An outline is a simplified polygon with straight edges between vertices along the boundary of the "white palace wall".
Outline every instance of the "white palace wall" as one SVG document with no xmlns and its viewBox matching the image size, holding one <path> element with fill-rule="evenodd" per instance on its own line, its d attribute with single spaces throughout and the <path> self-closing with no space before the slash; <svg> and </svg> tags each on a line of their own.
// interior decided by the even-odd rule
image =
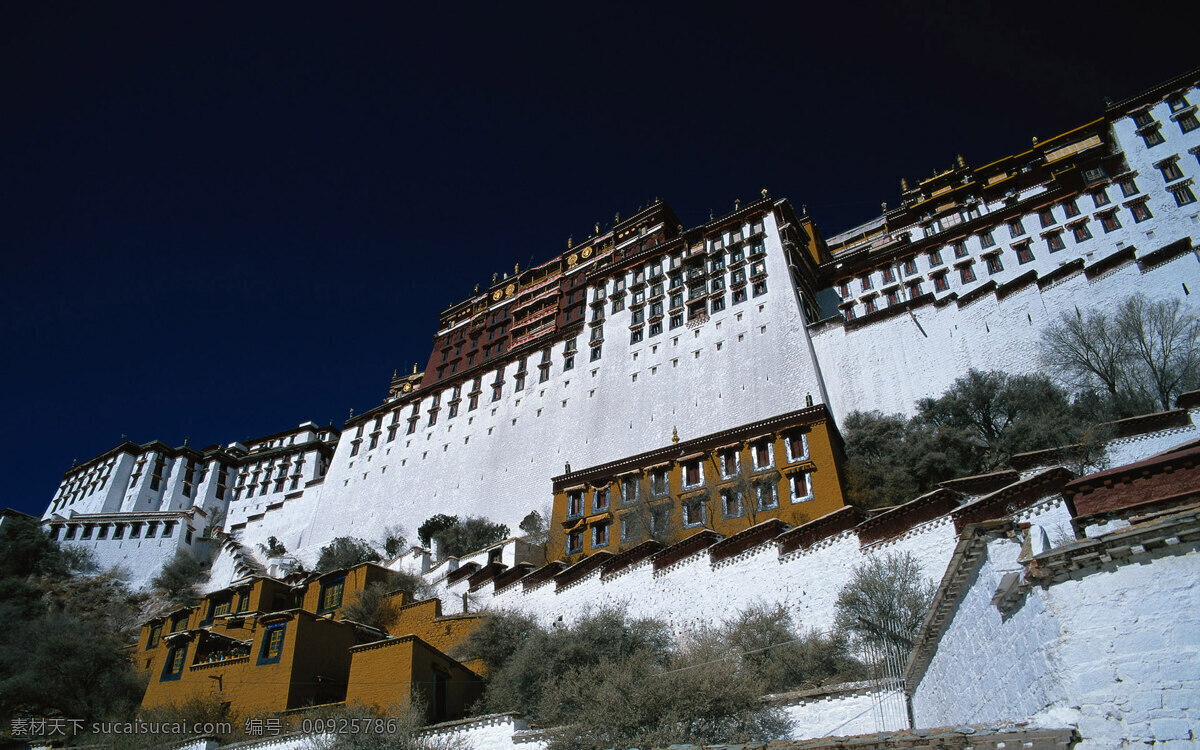
<svg viewBox="0 0 1200 750">
<path fill-rule="evenodd" d="M 563 342 L 555 345 L 549 381 L 538 383 L 536 361 L 530 363 L 529 383 L 522 392 L 513 392 L 515 361 L 507 366 L 502 399 L 489 403 L 487 389 L 478 409 L 449 418 L 444 407 L 436 426 L 426 426 L 431 397 L 422 402 L 420 428 L 409 436 L 401 429 L 392 443 L 382 437 L 374 450 L 364 446 L 354 457 L 350 439 L 340 440 L 321 489 L 287 501 L 287 513 L 266 513 L 262 519 L 250 522 L 238 537 L 251 547 L 273 535 L 309 565 L 326 542 L 345 534 L 376 540 L 388 526 L 402 525 L 410 535 L 433 513 L 486 516 L 515 530 L 527 512 L 549 508 L 552 498 L 551 477 L 562 473 L 567 462 L 579 469 L 670 444 L 675 429 L 683 441 L 806 406 L 810 394 L 815 404 L 822 400 L 810 354 L 804 342 L 805 326 L 791 286 L 773 214 L 765 214 L 768 292 L 718 312 L 700 326 L 678 328 L 630 346 L 628 308 L 606 319 L 603 358 L 589 363 L 587 342 L 581 339 L 574 369 L 563 372 Z"/>
<path fill-rule="evenodd" d="M 856 410 L 911 414 L 919 398 L 939 396 L 970 368 L 1028 374 L 1044 371 L 1038 357 L 1041 330 L 1065 313 L 1115 306 L 1136 292 L 1155 300 L 1179 298 L 1194 312 L 1200 313 L 1200 262 L 1193 251 L 1166 263 L 1143 271 L 1137 262 L 1130 262 L 1091 280 L 1081 271 L 1042 290 L 1035 282 L 999 300 L 990 292 L 960 308 L 955 301 L 940 307 L 932 304 L 850 330 L 838 322 L 815 325 L 812 339 L 828 390 L 831 410 L 839 419 Z M 1139 249 L 1139 255 L 1155 250 L 1178 237 L 1171 237 Z M 1198 294 L 1183 294 L 1183 283 Z M 1193 243 L 1200 236 L 1193 227 Z"/>
</svg>

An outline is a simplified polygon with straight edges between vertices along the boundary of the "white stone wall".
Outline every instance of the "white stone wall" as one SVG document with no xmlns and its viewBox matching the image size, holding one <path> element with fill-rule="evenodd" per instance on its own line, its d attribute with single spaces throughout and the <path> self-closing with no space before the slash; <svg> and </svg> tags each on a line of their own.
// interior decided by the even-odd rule
<svg viewBox="0 0 1200 750">
<path fill-rule="evenodd" d="M 864 689 L 860 691 L 833 694 L 808 698 L 800 702 L 783 707 L 792 724 L 789 738 L 794 740 L 875 733 L 909 728 L 904 694 L 897 690 Z"/>
<path fill-rule="evenodd" d="M 112 525 L 110 521 L 108 538 L 101 540 L 95 538 L 95 531 L 91 540 L 62 540 L 60 533 L 60 542 L 65 546 L 87 549 L 91 552 L 100 570 L 107 570 L 115 567 L 124 574 L 131 588 L 135 590 L 147 588 L 151 579 L 158 575 L 163 565 L 174 558 L 179 549 L 204 562 L 208 559 L 208 544 L 199 540 L 205 520 L 201 516 L 191 522 L 185 517 L 171 518 L 176 524 L 171 536 L 166 538 L 161 537 L 162 522 L 159 521 L 155 538 L 122 539 L 118 540 L 112 538 Z M 192 542 L 187 542 L 187 532 L 190 527 L 192 531 Z"/>
<path fill-rule="evenodd" d="M 606 607 L 624 607 L 631 617 L 663 618 L 677 637 L 699 627 L 714 626 L 749 607 L 782 604 L 790 609 L 797 624 L 804 629 L 830 629 L 838 591 L 851 579 L 854 567 L 871 555 L 910 552 L 918 559 L 927 578 L 939 580 L 956 544 L 953 526 L 947 517 L 920 525 L 896 539 L 861 549 L 856 534 L 847 532 L 825 540 L 809 550 L 793 552 L 781 559 L 774 543 L 761 545 L 713 566 L 705 550 L 657 573 L 646 560 L 602 581 L 598 571 L 558 592 L 553 579 L 527 591 L 520 582 L 495 593 L 490 582 L 469 595 L 470 608 L 521 611 L 535 616 L 547 627 L 561 616 L 568 625 L 589 612 Z M 441 592 L 446 613 L 459 611 L 467 585 L 464 580 Z"/>
<path fill-rule="evenodd" d="M 1192 747 L 1200 736 L 1200 583 L 1200 554 L 1193 549 L 1174 554 L 1152 553 L 1128 562 L 1073 574 L 1069 580 L 1029 591 L 1021 604 L 1005 616 L 989 603 L 1004 572 L 1017 569 L 1018 544 L 1009 540 L 989 542 L 986 558 L 941 637 L 935 655 L 913 693 L 913 710 L 918 727 L 1005 720 L 1028 721 L 1040 726 L 1075 724 L 1084 740 L 1079 748 L 1111 748 L 1121 746 Z"/>
<path fill-rule="evenodd" d="M 821 398 L 774 219 L 770 213 L 765 218 L 768 293 L 734 306 L 727 291 L 728 307 L 696 328 L 680 327 L 634 345 L 629 344 L 630 308 L 607 316 L 602 359 L 590 362 L 587 327 L 580 335 L 574 369 L 563 372 L 563 343 L 554 346 L 549 381 L 538 383 L 538 355 L 531 356 L 525 390 L 514 392 L 516 362 L 507 365 L 502 399 L 490 402 L 492 375 L 484 375 L 479 408 L 469 411 L 466 384 L 458 417 L 448 418 L 449 391 L 443 392 L 437 425 L 427 426 L 432 394 L 421 404 L 419 430 L 405 435 L 410 408 L 403 409 L 394 441 L 386 440 L 391 412 L 384 412 L 384 431 L 374 450 L 367 439 L 353 456 L 353 430 L 339 444 L 316 503 L 307 490 L 302 502 L 291 501 L 284 517 L 251 522 L 240 536 L 252 545 L 273 534 L 308 563 L 315 559 L 320 547 L 336 536 L 347 535 L 375 539 L 384 528 L 399 524 L 412 531 L 432 514 L 484 515 L 515 530 L 528 511 L 545 508 L 552 500 L 551 477 L 562 473 L 567 462 L 577 469 L 668 445 L 674 430 L 685 440 L 804 407 L 810 394 L 816 404 Z"/>
<path fill-rule="evenodd" d="M 1061 313 L 1101 306 L 1115 306 L 1126 297 L 1139 292 L 1153 299 L 1180 298 L 1195 313 L 1200 313 L 1200 294 L 1184 294 L 1181 284 L 1200 291 L 1200 261 L 1190 253 L 1144 272 L 1133 262 L 1089 281 L 1082 271 L 1042 291 L 1035 283 L 1000 300 L 990 293 L 960 309 L 955 302 L 941 307 L 929 305 L 849 331 L 838 323 L 826 323 L 815 328 L 812 339 L 828 390 L 831 409 L 838 419 L 855 410 L 912 414 L 918 398 L 938 396 L 970 369 L 1029 373 L 1044 372 L 1037 355 L 1042 328 L 1058 319 Z M 1156 224 L 1157 239 L 1137 241 L 1139 256 L 1189 234 L 1200 245 L 1200 226 L 1191 218 L 1167 226 Z M 1120 249 L 1114 243 L 1100 246 L 1087 261 L 1089 265 Z M 1104 242 L 1100 236 L 1090 242 Z"/>
</svg>

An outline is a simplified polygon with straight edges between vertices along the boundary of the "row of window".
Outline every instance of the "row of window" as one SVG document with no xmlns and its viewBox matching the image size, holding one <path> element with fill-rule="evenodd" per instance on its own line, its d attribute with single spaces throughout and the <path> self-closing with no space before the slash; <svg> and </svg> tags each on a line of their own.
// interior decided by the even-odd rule
<svg viewBox="0 0 1200 750">
<path fill-rule="evenodd" d="M 173 534 L 176 521 L 161 522 L 161 533 L 159 522 L 143 522 L 83 524 L 70 524 L 63 526 L 52 526 L 50 532 L 51 540 L 60 540 L 59 531 L 63 530 L 61 541 L 77 540 L 84 541 L 93 539 L 100 540 L 108 539 L 111 525 L 111 539 L 116 540 L 126 539 L 126 532 L 128 528 L 128 539 L 170 538 Z M 186 531 L 186 542 L 190 544 L 192 540 L 192 532 L 190 528 Z"/>
<path fill-rule="evenodd" d="M 1197 119 L 1195 109 L 1182 94 L 1171 95 L 1167 100 L 1172 119 L 1176 121 L 1182 133 L 1188 133 L 1200 127 L 1200 123 Z M 1150 148 L 1164 143 L 1165 139 L 1161 131 L 1161 123 L 1151 114 L 1149 107 L 1132 115 L 1136 128 L 1137 134 L 1142 137 L 1146 147 Z"/>
<path fill-rule="evenodd" d="M 650 507 L 647 519 L 642 519 L 631 513 L 624 514 L 618 520 L 620 524 L 620 542 L 625 543 L 636 542 L 645 536 L 647 529 L 652 536 L 669 531 L 671 505 L 661 504 L 656 507 Z M 702 497 L 681 500 L 681 524 L 683 529 L 698 528 L 708 523 L 710 501 Z M 747 513 L 742 489 L 731 487 L 719 490 L 717 499 L 723 520 L 730 520 L 742 517 Z M 795 504 L 812 501 L 813 497 L 811 476 L 809 472 L 797 471 L 788 476 L 791 502 Z M 764 481 L 753 484 L 754 501 L 757 511 L 770 511 L 779 508 L 777 488 L 773 481 Z M 591 545 L 592 550 L 609 546 L 611 521 L 603 520 L 590 525 Z M 566 554 L 582 552 L 585 530 L 575 529 L 567 533 Z"/>
<path fill-rule="evenodd" d="M 704 486 L 705 481 L 705 458 L 697 457 L 680 463 L 680 492 Z M 774 468 L 775 462 L 773 438 L 764 438 L 750 445 L 752 470 L 756 472 Z M 731 447 L 717 452 L 715 459 L 720 475 L 719 480 L 729 480 L 738 477 L 741 471 L 741 457 L 739 448 Z M 798 431 L 785 436 L 785 446 L 788 463 L 795 463 L 809 459 L 807 437 L 804 433 Z M 651 497 L 659 497 L 671 494 L 669 467 L 663 466 L 648 470 L 649 493 Z M 623 505 L 640 501 L 642 481 L 639 476 L 631 475 L 621 478 L 619 485 Z M 567 492 L 567 519 L 583 516 L 585 492 L 581 489 Z M 606 482 L 592 491 L 592 513 L 607 511 L 610 506 L 610 486 Z"/>
</svg>

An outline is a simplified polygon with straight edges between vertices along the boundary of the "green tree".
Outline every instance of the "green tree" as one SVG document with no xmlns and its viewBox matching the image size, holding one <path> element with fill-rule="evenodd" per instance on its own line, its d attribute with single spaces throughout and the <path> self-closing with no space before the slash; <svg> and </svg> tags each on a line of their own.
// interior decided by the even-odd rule
<svg viewBox="0 0 1200 750">
<path fill-rule="evenodd" d="M 425 547 L 429 547 L 436 534 L 445 529 L 456 525 L 460 522 L 457 516 L 450 516 L 443 514 L 437 514 L 425 520 L 418 529 L 418 538 L 421 544 Z"/>
<path fill-rule="evenodd" d="M 389 632 L 398 615 L 401 604 L 400 599 L 395 594 L 400 591 L 407 593 L 414 600 L 422 600 L 430 598 L 435 595 L 433 590 L 421 576 L 403 571 L 391 571 L 386 581 L 368 584 L 355 600 L 343 608 L 342 613 L 344 618 Z"/>
<path fill-rule="evenodd" d="M 6 625 L 0 629 L 0 722 L 6 726 L 16 716 L 67 717 L 91 721 L 107 718 L 128 718 L 136 708 L 144 688 L 122 650 L 135 628 L 141 598 L 130 593 L 124 582 L 110 572 L 88 577 L 81 574 L 82 569 L 95 569 L 85 558 L 47 538 L 35 519 L 16 519 L 0 528 L 0 617 Z"/>
<path fill-rule="evenodd" d="M 380 554 L 369 543 L 362 539 L 351 537 L 338 537 L 322 548 L 316 566 L 316 570 L 321 572 L 349 568 L 365 562 L 379 562 L 381 558 Z"/>
<path fill-rule="evenodd" d="M 200 599 L 199 586 L 209 577 L 203 565 L 188 553 L 177 549 L 175 556 L 163 566 L 158 575 L 151 579 L 150 584 L 173 603 L 189 606 L 195 605 Z"/>
<path fill-rule="evenodd" d="M 458 557 L 487 547 L 508 537 L 510 532 L 507 526 L 479 517 L 468 517 L 436 532 L 432 537 L 437 543 L 439 557 Z"/>
</svg>

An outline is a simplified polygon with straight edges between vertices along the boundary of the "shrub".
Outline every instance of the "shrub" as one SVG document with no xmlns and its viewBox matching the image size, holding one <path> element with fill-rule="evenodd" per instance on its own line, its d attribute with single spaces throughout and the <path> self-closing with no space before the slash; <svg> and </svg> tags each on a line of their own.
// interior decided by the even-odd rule
<svg viewBox="0 0 1200 750">
<path fill-rule="evenodd" d="M 485 518 L 477 517 L 470 517 L 443 528 L 434 534 L 433 538 L 437 543 L 439 557 L 459 557 L 484 548 L 509 537 L 509 528 L 505 525 L 492 522 Z"/>
<path fill-rule="evenodd" d="M 350 537 L 337 537 L 329 544 L 322 548 L 316 566 L 316 570 L 322 572 L 347 568 L 366 562 L 378 562 L 382 559 L 380 555 L 366 540 Z"/>
<path fill-rule="evenodd" d="M 345 618 L 373 627 L 388 631 L 397 617 L 401 603 L 399 598 L 393 595 L 398 591 L 403 591 L 409 594 L 414 601 L 430 598 L 435 594 L 422 576 L 406 572 L 392 571 L 387 581 L 372 583 L 366 586 L 358 598 L 343 608 L 342 613 Z"/>
<path fill-rule="evenodd" d="M 200 601 L 199 585 L 208 579 L 208 575 L 201 563 L 182 550 L 177 550 L 175 557 L 164 565 L 160 572 L 150 583 L 173 603 L 189 606 L 196 605 Z"/>
<path fill-rule="evenodd" d="M 885 557 L 875 557 L 855 567 L 852 579 L 840 591 L 836 604 L 835 620 L 836 626 L 851 634 L 861 645 L 874 650 L 883 650 L 902 664 L 906 662 L 933 598 L 934 585 L 922 577 L 920 565 L 910 553 L 898 554 L 890 553 Z"/>
</svg>

